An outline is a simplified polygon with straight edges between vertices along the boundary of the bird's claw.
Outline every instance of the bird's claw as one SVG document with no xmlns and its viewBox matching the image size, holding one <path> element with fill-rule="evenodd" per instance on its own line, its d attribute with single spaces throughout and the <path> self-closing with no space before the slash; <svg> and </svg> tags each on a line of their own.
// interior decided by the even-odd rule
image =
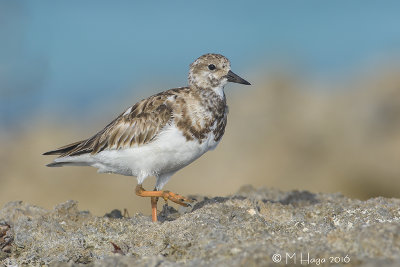
<svg viewBox="0 0 400 267">
<path fill-rule="evenodd" d="M 168 191 L 163 191 L 163 198 L 166 202 L 169 200 L 180 205 L 185 207 L 190 206 L 190 204 L 186 202 L 193 202 L 193 200 L 172 192 Z"/>
</svg>

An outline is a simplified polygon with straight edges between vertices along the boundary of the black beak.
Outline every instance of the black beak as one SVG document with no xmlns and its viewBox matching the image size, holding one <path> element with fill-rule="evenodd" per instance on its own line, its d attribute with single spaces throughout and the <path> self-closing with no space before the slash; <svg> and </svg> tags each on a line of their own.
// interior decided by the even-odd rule
<svg viewBox="0 0 400 267">
<path fill-rule="evenodd" d="M 227 75 L 226 75 L 228 82 L 232 82 L 241 84 L 250 85 L 251 85 L 250 83 L 237 75 L 230 70 L 229 71 Z"/>
</svg>

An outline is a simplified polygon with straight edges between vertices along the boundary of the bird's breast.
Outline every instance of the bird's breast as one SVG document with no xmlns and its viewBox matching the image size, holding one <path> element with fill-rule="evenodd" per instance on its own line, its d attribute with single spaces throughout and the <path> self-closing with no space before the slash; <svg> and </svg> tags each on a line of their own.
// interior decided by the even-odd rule
<svg viewBox="0 0 400 267">
<path fill-rule="evenodd" d="M 185 103 L 174 116 L 174 123 L 179 130 L 183 133 L 187 141 L 196 140 L 200 143 L 207 142 L 211 137 L 216 141 L 220 141 L 224 133 L 227 120 L 227 107 L 225 99 L 218 96 L 212 92 L 212 94 L 195 99 L 187 100 Z"/>
</svg>

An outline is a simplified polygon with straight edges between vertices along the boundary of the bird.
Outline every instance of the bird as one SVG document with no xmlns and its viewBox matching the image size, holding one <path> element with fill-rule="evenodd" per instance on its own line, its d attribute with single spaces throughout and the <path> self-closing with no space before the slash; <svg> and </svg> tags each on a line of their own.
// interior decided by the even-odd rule
<svg viewBox="0 0 400 267">
<path fill-rule="evenodd" d="M 157 222 L 157 203 L 160 198 L 174 202 L 182 206 L 189 206 L 192 199 L 162 189 L 169 180 L 176 172 L 190 164 L 208 151 L 216 148 L 224 134 L 227 121 L 228 108 L 224 88 L 228 82 L 251 85 L 249 82 L 232 72 L 230 62 L 226 57 L 220 54 L 209 53 L 201 56 L 194 61 L 190 66 L 188 77 L 188 86 L 170 89 L 151 96 L 138 102 L 124 111 L 100 131 L 88 139 L 72 143 L 44 153 L 42 155 L 59 155 L 47 167 L 76 166 L 91 166 L 97 168 L 99 173 L 112 173 L 137 177 L 136 195 L 143 197 L 151 197 L 152 222 Z M 148 191 L 143 188 L 142 183 L 149 176 L 156 176 L 156 183 L 153 191 Z"/>
</svg>

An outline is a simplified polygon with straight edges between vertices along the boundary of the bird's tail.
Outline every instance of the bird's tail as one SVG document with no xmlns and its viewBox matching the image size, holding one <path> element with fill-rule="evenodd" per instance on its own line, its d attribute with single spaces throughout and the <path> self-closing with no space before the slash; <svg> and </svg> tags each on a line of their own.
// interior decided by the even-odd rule
<svg viewBox="0 0 400 267">
<path fill-rule="evenodd" d="M 91 165 L 87 162 L 77 162 L 61 161 L 55 162 L 57 161 L 50 163 L 45 166 L 50 167 L 55 167 L 72 166 L 89 166 Z"/>
<path fill-rule="evenodd" d="M 82 140 L 84 141 L 79 141 L 47 152 L 43 153 L 43 155 L 59 155 L 59 157 L 54 160 L 55 161 L 46 165 L 48 167 L 53 167 L 72 166 L 86 166 L 91 165 L 83 159 L 79 157 L 70 157 L 69 154 L 75 150 L 79 145 L 86 141 L 87 140 Z"/>
</svg>

